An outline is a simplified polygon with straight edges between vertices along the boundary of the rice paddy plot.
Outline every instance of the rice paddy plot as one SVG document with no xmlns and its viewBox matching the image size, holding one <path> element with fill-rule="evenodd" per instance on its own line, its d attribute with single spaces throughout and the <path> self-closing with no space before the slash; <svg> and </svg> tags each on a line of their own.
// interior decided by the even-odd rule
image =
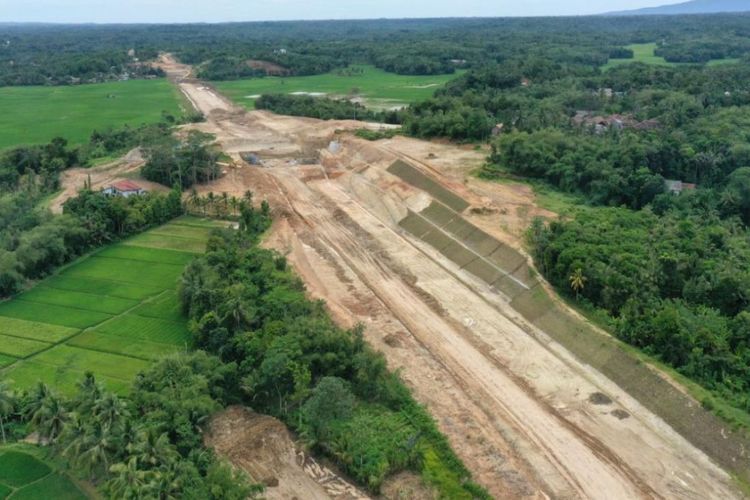
<svg viewBox="0 0 750 500">
<path fill-rule="evenodd" d="M 179 351 L 180 347 L 174 344 L 161 343 L 142 340 L 135 342 L 131 338 L 101 333 L 91 330 L 83 333 L 70 340 L 67 344 L 72 346 L 90 350 L 123 355 L 134 357 L 145 360 L 156 360 L 162 357 Z"/>
<path fill-rule="evenodd" d="M 84 500 L 88 497 L 82 493 L 71 481 L 68 477 L 59 472 L 51 474 L 37 482 L 31 484 L 15 492 L 12 497 L 12 500 L 37 500 L 41 498 L 59 500 Z"/>
<path fill-rule="evenodd" d="M 156 123 L 162 119 L 162 112 L 166 111 L 176 116 L 180 114 L 182 98 L 177 90 L 165 79 L 152 80 L 136 80 L 74 86 L 36 86 L 0 88 L 0 108 L 3 112 L 0 116 L 0 149 L 16 145 L 45 143 L 60 135 L 75 145 L 87 142 L 92 132 L 110 127 L 120 127 L 128 124 L 136 126 L 145 123 Z"/>
<path fill-rule="evenodd" d="M 157 297 L 144 303 L 133 310 L 133 314 L 144 317 L 155 318 L 177 322 L 181 322 L 185 321 L 185 317 L 182 312 L 178 297 L 176 292 L 170 290 Z"/>
<path fill-rule="evenodd" d="M 160 249 L 123 245 L 116 245 L 107 248 L 96 254 L 100 257 L 117 258 L 142 261 L 156 263 L 161 263 L 179 265 L 186 265 L 195 258 L 194 254 L 185 252 L 165 249 Z"/>
<path fill-rule="evenodd" d="M 185 226 L 201 227 L 213 229 L 223 227 L 221 226 L 226 226 L 226 223 L 222 223 L 211 219 L 203 218 L 190 215 L 185 215 L 177 218 L 168 224 L 172 226 L 176 225 Z"/>
<path fill-rule="evenodd" d="M 183 251 L 187 243 L 201 253 L 211 228 L 198 218 L 196 225 L 189 225 L 191 218 L 179 219 L 189 224 L 168 224 L 78 260 L 56 275 L 10 301 L 0 305 L 0 377 L 19 389 L 30 388 L 42 381 L 63 394 L 72 394 L 86 372 L 91 372 L 109 389 L 125 395 L 130 389 L 134 376 L 158 358 L 186 348 L 190 339 L 186 319 L 182 316 L 175 287 L 185 267 L 197 254 Z M 155 248 L 142 245 L 137 241 L 151 238 L 174 249 Z"/>
<path fill-rule="evenodd" d="M 148 364 L 142 360 L 114 354 L 92 351 L 66 345 L 58 345 L 34 357 L 34 362 L 65 368 L 72 368 L 82 372 L 87 370 L 110 377 L 130 381 L 138 372 L 147 368 Z"/>
<path fill-rule="evenodd" d="M 50 347 L 52 344 L 16 337 L 0 334 L 0 354 L 11 356 L 18 358 L 25 358 Z"/>
<path fill-rule="evenodd" d="M 2 317 L 0 320 L 0 334 L 2 334 L 45 342 L 56 343 L 72 336 L 80 331 L 78 328 L 74 328 L 7 317 Z"/>
<path fill-rule="evenodd" d="M 202 240 L 169 236 L 149 232 L 133 237 L 122 244 L 127 245 L 131 245 L 150 248 L 167 249 L 189 252 L 197 254 L 205 252 L 206 241 Z"/>
<path fill-rule="evenodd" d="M 195 239 L 204 241 L 207 240 L 213 228 L 208 228 L 174 224 L 166 224 L 149 232 L 152 234 L 157 234 L 161 235 Z"/>
<path fill-rule="evenodd" d="M 46 463 L 42 458 L 44 451 L 40 448 L 18 443 L 6 446 L 0 446 L 0 498 L 27 499 L 82 500 L 88 498 L 70 479 L 66 474 L 56 469 L 56 465 Z"/>
<path fill-rule="evenodd" d="M 124 339 L 129 339 L 133 341 L 148 341 L 182 346 L 187 344 L 189 340 L 189 334 L 185 320 L 181 322 L 168 321 L 160 319 L 138 316 L 134 314 L 128 314 L 113 319 L 96 327 L 93 331 L 100 334 L 111 335 Z"/>
<path fill-rule="evenodd" d="M 626 59 L 616 58 L 612 58 L 600 69 L 607 70 L 619 66 L 636 62 L 650 65 L 667 66 L 676 66 L 689 64 L 691 63 L 677 63 L 669 62 L 664 58 L 655 54 L 657 47 L 657 43 L 644 43 L 640 44 L 632 44 L 625 47 L 633 51 L 633 58 Z M 708 66 L 737 63 L 740 59 L 717 59 L 706 62 Z"/>
<path fill-rule="evenodd" d="M 18 359 L 11 356 L 0 354 L 0 368 L 3 368 L 12 364 L 16 362 L 17 360 Z"/>
<path fill-rule="evenodd" d="M 62 293 L 58 290 L 41 285 L 23 294 L 23 300 L 33 302 L 58 305 L 63 306 L 101 312 L 111 314 L 119 314 L 137 305 L 139 302 L 135 300 L 103 296 L 88 293 L 69 291 Z"/>
<path fill-rule="evenodd" d="M 162 289 L 175 287 L 176 279 L 182 271 L 184 266 L 171 264 L 164 264 L 154 265 L 153 263 L 140 261 L 115 258 L 101 257 L 95 255 L 64 271 L 62 275 L 67 276 L 92 278 L 138 284 L 144 284 L 151 287 L 158 287 Z"/>
<path fill-rule="evenodd" d="M 81 309 L 77 309 L 49 304 L 44 304 L 26 301 L 20 298 L 0 304 L 0 316 L 20 319 L 82 329 L 99 323 L 111 317 L 109 314 Z"/>
<path fill-rule="evenodd" d="M 428 99 L 441 87 L 451 80 L 461 75 L 461 70 L 453 74 L 437 75 L 399 75 L 387 72 L 370 65 L 354 65 L 344 70 L 338 69 L 326 74 L 294 77 L 267 77 L 218 82 L 213 83 L 218 90 L 236 102 L 251 109 L 255 107 L 255 101 L 261 94 L 288 94 L 326 96 L 334 98 L 347 97 L 357 97 L 362 100 L 366 106 L 375 109 L 384 109 L 397 108 Z"/>
<path fill-rule="evenodd" d="M 48 288 L 52 288 L 65 291 L 78 291 L 103 296 L 116 297 L 135 300 L 139 301 L 162 292 L 162 288 L 155 286 L 148 286 L 142 284 L 127 283 L 80 276 L 77 277 L 64 273 L 50 278 L 44 281 L 44 286 Z"/>
<path fill-rule="evenodd" d="M 30 455 L 12 450 L 0 453 L 0 483 L 13 487 L 20 487 L 38 480 L 48 475 L 51 471 L 50 467 Z"/>
<path fill-rule="evenodd" d="M 35 362 L 35 356 L 22 362 L 11 365 L 3 372 L 3 380 L 10 382 L 14 388 L 30 390 L 40 382 L 44 383 L 55 390 L 68 396 L 74 394 L 86 371 L 93 371 L 98 381 L 104 384 L 108 389 L 120 394 L 126 394 L 133 380 L 116 379 L 86 367 L 67 367 Z M 100 353 L 93 351 L 88 351 L 97 355 Z"/>
</svg>

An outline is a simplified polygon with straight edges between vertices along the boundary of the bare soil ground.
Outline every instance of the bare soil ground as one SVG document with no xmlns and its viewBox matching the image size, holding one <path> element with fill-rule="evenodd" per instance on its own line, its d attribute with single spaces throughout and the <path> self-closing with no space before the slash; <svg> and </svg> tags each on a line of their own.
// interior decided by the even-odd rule
<svg viewBox="0 0 750 500">
<path fill-rule="evenodd" d="M 89 168 L 77 168 L 65 170 L 61 176 L 62 191 L 50 202 L 50 208 L 53 213 L 62 213 L 62 206 L 68 199 L 77 195 L 78 191 L 82 189 L 86 181 L 91 180 L 91 189 L 96 190 L 102 189 L 118 181 L 129 179 L 135 179 L 138 184 L 148 191 L 169 191 L 165 186 L 139 178 L 138 171 L 145 161 L 139 149 L 134 149 L 121 158 L 105 164 Z"/>
<path fill-rule="evenodd" d="M 498 498 L 741 498 L 729 475 L 658 417 L 594 368 L 576 359 L 512 307 L 508 299 L 397 226 L 409 209 L 418 211 L 431 204 L 430 196 L 385 171 L 396 158 L 410 161 L 472 204 L 465 216 L 499 239 L 520 248 L 520 235 L 533 214 L 554 215 L 536 207 L 532 192 L 466 178 L 466 173 L 483 162 L 485 152 L 403 138 L 371 143 L 341 132 L 364 125 L 356 122 L 315 120 L 277 116 L 266 112 L 241 112 L 201 83 L 186 83 L 180 87 L 209 119 L 196 127 L 213 133 L 239 166 L 200 190 L 239 195 L 248 189 L 269 200 L 278 217 L 265 244 L 285 254 L 305 281 L 312 296 L 326 300 L 335 318 L 344 325 L 364 323 L 366 339 L 385 354 L 391 367 L 400 369 L 404 380 L 427 407 L 477 481 Z M 239 152 L 256 152 L 263 165 L 243 165 Z M 300 158 L 316 155 L 313 164 L 301 164 Z M 504 217 L 503 227 L 493 219 L 493 213 Z"/>
<path fill-rule="evenodd" d="M 370 498 L 326 467 L 321 465 L 303 451 L 297 448 L 284 424 L 275 418 L 255 413 L 248 409 L 234 406 L 228 408 L 213 416 L 208 426 L 204 439 L 207 445 L 229 459 L 233 465 L 246 471 L 252 479 L 267 486 L 264 497 L 270 500 L 327 500 L 331 499 L 346 500 L 356 500 Z"/>
</svg>

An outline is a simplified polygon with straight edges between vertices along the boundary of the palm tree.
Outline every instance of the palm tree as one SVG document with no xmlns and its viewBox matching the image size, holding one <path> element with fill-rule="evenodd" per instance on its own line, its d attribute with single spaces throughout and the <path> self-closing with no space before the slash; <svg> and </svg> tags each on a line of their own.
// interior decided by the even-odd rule
<svg viewBox="0 0 750 500">
<path fill-rule="evenodd" d="M 215 213 L 214 209 L 216 201 L 216 197 L 215 195 L 212 191 L 207 194 L 207 196 L 206 201 L 208 206 L 210 206 L 212 213 L 216 214 Z"/>
<path fill-rule="evenodd" d="M 237 211 L 239 203 L 239 199 L 235 196 L 231 196 L 229 200 L 229 203 L 231 210 L 232 215 L 237 215 Z"/>
<path fill-rule="evenodd" d="M 580 291 L 584 289 L 587 278 L 583 274 L 581 267 L 575 269 L 573 273 L 569 277 L 570 285 L 576 295 L 576 300 L 578 300 Z"/>
<path fill-rule="evenodd" d="M 107 484 L 107 489 L 112 498 L 134 499 L 143 497 L 142 491 L 152 478 L 154 472 L 139 470 L 136 458 L 132 456 L 127 463 L 118 463 L 113 465 L 108 469 L 115 475 Z"/>
<path fill-rule="evenodd" d="M 255 315 L 253 310 L 248 311 L 243 294 L 245 289 L 245 284 L 239 283 L 228 287 L 228 295 L 226 298 L 225 306 L 226 308 L 223 320 L 231 319 L 236 330 L 240 330 L 243 324 L 249 324 L 253 319 Z"/>
<path fill-rule="evenodd" d="M 124 418 L 126 419 L 129 414 L 126 404 L 113 393 L 108 393 L 97 400 L 93 408 L 93 412 L 96 418 L 97 422 L 101 424 L 106 430 L 110 430 Z"/>
<path fill-rule="evenodd" d="M 4 382 L 0 382 L 0 432 L 2 436 L 3 443 L 6 443 L 6 436 L 4 426 L 6 418 L 15 410 L 16 404 L 16 396 Z"/>
<path fill-rule="evenodd" d="M 38 382 L 34 389 L 30 392 L 24 401 L 23 416 L 29 421 L 35 413 L 40 409 L 44 401 L 51 392 L 48 386 L 42 382 Z"/>
<path fill-rule="evenodd" d="M 39 432 L 40 437 L 44 438 L 51 442 L 53 442 L 60 436 L 69 417 L 69 415 L 62 399 L 50 392 L 42 401 L 39 407 L 32 416 L 31 421 L 32 426 Z"/>
<path fill-rule="evenodd" d="M 158 434 L 151 429 L 139 431 L 135 441 L 128 447 L 128 452 L 137 459 L 139 464 L 144 465 L 150 468 L 169 463 L 177 458 L 177 452 L 170 444 L 169 437 L 166 433 Z"/>
<path fill-rule="evenodd" d="M 189 196 L 187 202 L 188 200 L 188 205 L 192 207 L 195 211 L 197 209 L 200 203 L 200 196 L 195 188 L 192 188 Z"/>
<path fill-rule="evenodd" d="M 252 206 L 253 193 L 249 190 L 248 190 L 244 192 L 243 196 L 243 200 L 250 206 Z"/>
</svg>

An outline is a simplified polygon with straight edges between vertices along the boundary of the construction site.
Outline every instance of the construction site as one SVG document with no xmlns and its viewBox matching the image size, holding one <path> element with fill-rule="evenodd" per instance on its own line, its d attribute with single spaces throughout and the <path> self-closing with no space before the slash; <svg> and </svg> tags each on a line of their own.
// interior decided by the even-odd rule
<svg viewBox="0 0 750 500">
<path fill-rule="evenodd" d="M 750 478 L 745 438 L 706 410 L 669 376 L 641 360 L 560 300 L 536 271 L 524 247 L 524 233 L 534 217 L 556 218 L 555 214 L 538 206 L 529 186 L 483 182 L 470 174 L 486 160 L 487 151 L 453 144 L 422 141 L 398 136 L 373 142 L 356 137 L 352 130 L 382 125 L 351 121 L 326 121 L 241 109 L 208 85 L 190 77 L 190 69 L 163 55 L 160 63 L 191 104 L 207 118 L 205 122 L 185 126 L 215 135 L 218 145 L 232 160 L 219 180 L 200 186 L 198 191 L 240 196 L 248 190 L 271 204 L 275 222 L 262 243 L 284 255 L 304 281 L 310 296 L 324 300 L 337 322 L 344 326 L 364 325 L 365 339 L 382 353 L 429 412 L 478 483 L 498 498 L 742 498 L 731 475 Z M 297 472 L 276 472 L 268 490 L 269 498 L 304 497 L 312 488 L 299 473 L 323 484 L 336 475 L 300 459 L 284 443 L 275 461 Z M 274 425 L 234 409 L 229 422 L 212 435 L 218 451 L 249 472 L 274 468 L 249 452 L 233 447 L 232 431 L 244 441 L 258 441 L 242 431 L 244 420 L 267 427 Z M 357 498 L 365 495 L 338 479 L 335 487 L 315 488 L 315 498 Z M 121 168 L 131 171 L 141 160 L 133 157 Z M 118 177 L 110 169 L 101 182 Z"/>
</svg>

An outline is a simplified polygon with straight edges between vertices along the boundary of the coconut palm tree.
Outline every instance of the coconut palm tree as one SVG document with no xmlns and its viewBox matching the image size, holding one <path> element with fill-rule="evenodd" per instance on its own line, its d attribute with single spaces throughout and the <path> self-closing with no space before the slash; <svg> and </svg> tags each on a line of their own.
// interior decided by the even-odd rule
<svg viewBox="0 0 750 500">
<path fill-rule="evenodd" d="M 27 396 L 24 400 L 23 416 L 29 421 L 35 413 L 40 409 L 44 401 L 51 392 L 48 386 L 42 382 L 39 382 Z"/>
<path fill-rule="evenodd" d="M 143 498 L 142 492 L 146 485 L 152 480 L 154 473 L 150 471 L 146 471 L 138 469 L 138 463 L 136 457 L 132 457 L 125 463 L 118 463 L 113 465 L 108 469 L 115 475 L 107 484 L 107 489 L 112 498 L 132 499 Z"/>
<path fill-rule="evenodd" d="M 129 414 L 126 404 L 113 393 L 107 393 L 97 400 L 93 408 L 93 412 L 98 422 L 107 430 L 111 429 L 124 419 L 128 418 Z"/>
<path fill-rule="evenodd" d="M 31 424 L 38 432 L 41 437 L 51 442 L 55 442 L 62 432 L 66 423 L 69 419 L 69 415 L 63 400 L 51 392 L 42 400 L 41 404 L 31 417 Z"/>
<path fill-rule="evenodd" d="M 576 300 L 578 300 L 580 291 L 584 289 L 587 278 L 583 274 L 581 267 L 575 269 L 573 273 L 569 277 L 570 285 L 576 295 Z"/>
<path fill-rule="evenodd" d="M 158 434 L 152 429 L 144 429 L 139 432 L 134 442 L 128 447 L 128 451 L 133 457 L 137 458 L 139 464 L 152 468 L 164 464 L 170 463 L 178 458 L 178 454 L 169 441 L 169 437 L 166 433 Z"/>
<path fill-rule="evenodd" d="M 7 442 L 4 428 L 6 419 L 15 410 L 17 398 L 14 392 L 8 387 L 6 383 L 0 381 L 0 432 L 2 436 L 3 443 Z"/>
<path fill-rule="evenodd" d="M 206 202 L 207 204 L 210 208 L 212 213 L 215 214 L 215 210 L 216 196 L 212 191 L 207 194 L 206 198 Z"/>
</svg>

